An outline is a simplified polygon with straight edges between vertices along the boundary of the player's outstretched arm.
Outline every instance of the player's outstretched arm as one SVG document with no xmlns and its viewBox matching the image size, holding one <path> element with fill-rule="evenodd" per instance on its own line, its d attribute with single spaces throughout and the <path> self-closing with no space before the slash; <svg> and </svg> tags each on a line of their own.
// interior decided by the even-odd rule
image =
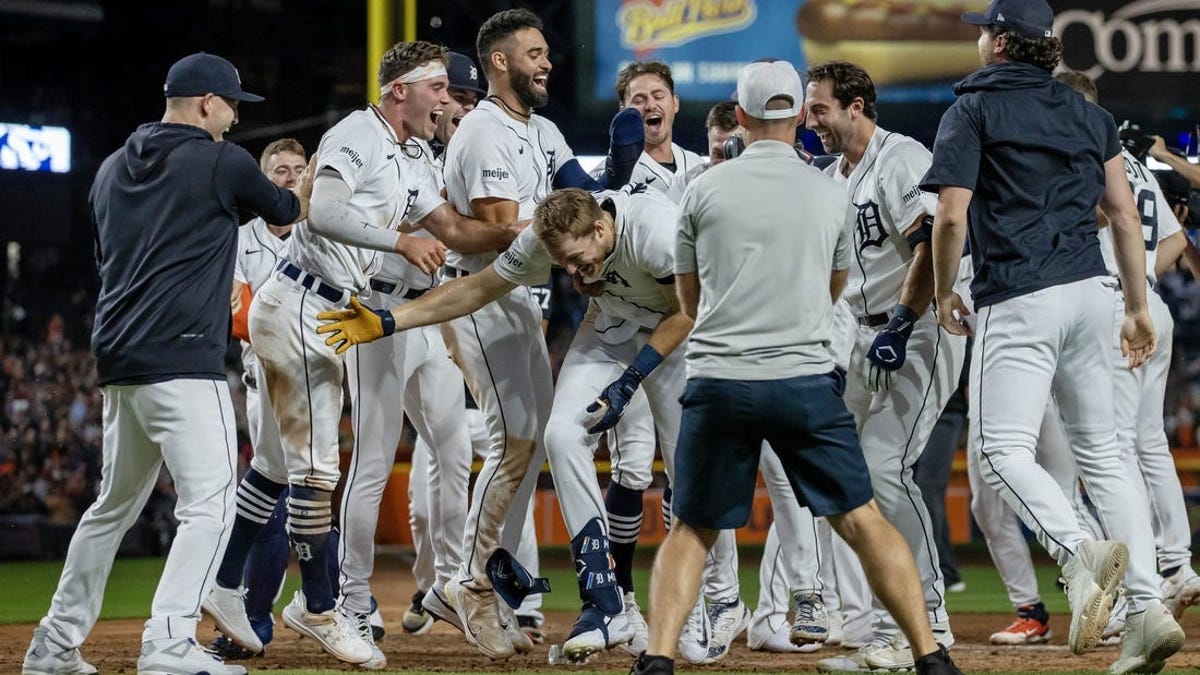
<svg viewBox="0 0 1200 675">
<path fill-rule="evenodd" d="M 1122 353 L 1129 358 L 1129 368 L 1135 368 L 1146 362 L 1157 346 L 1157 334 L 1149 314 L 1146 297 L 1145 268 L 1145 247 L 1140 218 L 1129 184 L 1122 155 L 1118 154 L 1105 163 L 1105 189 L 1099 205 L 1110 221 L 1117 264 L 1125 301 L 1125 317 L 1121 331 Z"/>
<path fill-rule="evenodd" d="M 495 221 L 479 220 L 461 215 L 448 203 L 444 203 L 420 221 L 418 225 L 431 233 L 451 249 L 463 254 L 470 254 L 494 251 L 502 251 L 507 248 L 529 221 Z"/>
<path fill-rule="evenodd" d="M 1161 136 L 1154 136 L 1154 143 L 1149 151 L 1150 156 L 1169 165 L 1174 170 L 1188 179 L 1193 188 L 1200 188 L 1200 166 L 1191 164 L 1187 159 L 1175 154 L 1167 149 L 1165 142 Z"/>
<path fill-rule="evenodd" d="M 394 231 L 382 228 L 367 220 L 359 210 L 350 203 L 353 192 L 337 170 L 325 166 L 314 179 L 308 217 L 308 225 L 313 232 L 338 243 L 386 252 L 398 252 L 398 240 L 402 235 Z"/>
<path fill-rule="evenodd" d="M 322 312 L 316 317 L 324 323 L 315 329 L 318 334 L 327 335 L 326 344 L 334 347 L 339 354 L 356 344 L 372 341 L 399 331 L 440 323 L 469 314 L 511 292 L 517 286 L 500 277 L 490 266 L 479 273 L 453 280 L 438 287 L 415 300 L 389 310 L 373 310 L 362 305 L 357 298 L 351 298 L 351 306 L 347 309 Z"/>
<path fill-rule="evenodd" d="M 967 217 L 969 205 L 973 196 L 973 189 L 946 185 L 940 187 L 937 208 L 933 223 L 931 236 L 933 257 L 934 293 L 939 324 L 948 332 L 955 335 L 969 335 L 972 331 L 963 319 L 970 314 L 962 299 L 953 289 L 956 279 L 967 231 Z"/>
</svg>

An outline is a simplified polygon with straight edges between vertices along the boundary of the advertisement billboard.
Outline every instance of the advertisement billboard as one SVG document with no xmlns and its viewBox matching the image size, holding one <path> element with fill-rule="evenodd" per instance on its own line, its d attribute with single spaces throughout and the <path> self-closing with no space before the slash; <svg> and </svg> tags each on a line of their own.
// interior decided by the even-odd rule
<svg viewBox="0 0 1200 675">
<path fill-rule="evenodd" d="M 838 58 L 858 62 L 877 82 L 881 103 L 947 103 L 953 99 L 952 84 L 979 66 L 978 29 L 960 22 L 961 12 L 984 10 L 987 0 L 593 0 L 590 7 L 591 41 L 593 53 L 579 61 L 592 67 L 584 75 L 586 96 L 596 101 L 613 101 L 615 74 L 631 60 L 659 59 L 671 65 L 680 99 L 699 102 L 729 99 L 741 65 L 761 57 L 785 58 L 802 71 L 811 63 Z M 1134 103 L 1155 117 L 1180 119 L 1195 114 L 1194 89 L 1200 66 L 1200 0 L 1050 0 L 1056 15 L 1053 32 L 1064 40 L 1063 66 L 1089 73 L 1117 107 Z"/>
</svg>

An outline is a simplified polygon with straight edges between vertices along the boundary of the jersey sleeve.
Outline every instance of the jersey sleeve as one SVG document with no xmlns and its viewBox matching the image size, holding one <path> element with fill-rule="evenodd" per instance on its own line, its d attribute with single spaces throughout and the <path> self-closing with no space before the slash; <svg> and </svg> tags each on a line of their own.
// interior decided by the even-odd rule
<svg viewBox="0 0 1200 675">
<path fill-rule="evenodd" d="M 844 222 L 839 234 L 835 247 L 832 267 L 833 271 L 847 270 L 851 265 L 854 236 L 854 227 L 857 217 L 857 209 L 851 201 L 846 199 Z"/>
<path fill-rule="evenodd" d="M 498 256 L 492 265 L 500 277 L 512 284 L 528 286 L 536 286 L 548 283 L 552 264 L 551 258 L 531 227 L 526 227 L 505 251 Z"/>
<path fill-rule="evenodd" d="M 1156 181 L 1151 181 L 1150 187 L 1154 191 L 1156 205 L 1155 214 L 1157 218 L 1157 237 L 1160 242 L 1183 229 L 1161 189 Z"/>
<path fill-rule="evenodd" d="M 634 249 L 636 263 L 659 282 L 664 284 L 673 283 L 675 246 L 675 227 L 679 219 L 679 209 L 667 199 L 656 194 L 652 197 L 648 191 L 644 195 L 631 197 L 630 218 L 637 221 L 633 226 L 636 238 Z"/>
<path fill-rule="evenodd" d="M 348 117 L 327 131 L 321 139 L 318 149 L 318 174 L 326 167 L 336 170 L 352 193 L 357 191 L 366 179 L 376 171 L 380 155 L 378 136 L 362 126 L 356 117 Z"/>
<path fill-rule="evenodd" d="M 461 177 L 462 188 L 465 193 L 463 201 L 468 203 L 474 199 L 495 198 L 519 201 L 520 197 L 515 155 L 511 144 L 506 141 L 509 133 L 502 125 L 491 123 L 491 118 L 483 122 L 462 127 L 452 136 L 447 149 L 447 168 L 457 171 Z M 448 187 L 454 185 L 457 181 L 447 181 Z"/>
<path fill-rule="evenodd" d="M 233 276 L 234 280 L 243 284 L 248 284 L 248 276 L 245 267 L 245 262 L 247 243 L 247 235 L 250 224 L 239 226 L 238 237 L 238 245 Z"/>
<path fill-rule="evenodd" d="M 943 114 L 933 147 L 931 166 L 920 182 L 920 188 L 930 192 L 938 192 L 942 186 L 953 186 L 976 190 L 982 144 L 980 130 L 968 98 L 960 98 Z"/>
<path fill-rule="evenodd" d="M 676 222 L 675 235 L 675 250 L 673 264 L 674 274 L 696 273 L 698 269 L 696 254 L 696 243 L 697 233 L 695 227 L 695 214 L 697 206 L 697 191 L 695 187 L 704 181 L 698 180 L 692 182 L 685 191 L 681 199 Z"/>
<path fill-rule="evenodd" d="M 896 145 L 884 158 L 880 158 L 880 165 L 886 167 L 882 170 L 880 190 L 886 210 L 891 217 L 887 226 L 895 230 L 894 234 L 902 237 L 907 229 L 920 217 L 933 214 L 936 209 L 936 197 L 931 193 L 923 191 L 919 185 L 923 177 L 930 168 L 931 158 L 929 151 L 914 141 L 905 141 Z"/>
<path fill-rule="evenodd" d="M 232 143 L 224 142 L 220 144 L 217 167 L 215 173 L 218 193 L 223 201 L 231 208 L 246 208 L 270 223 L 285 224 L 293 222 L 300 214 L 300 201 L 290 190 L 277 186 L 266 177 L 253 157 L 244 149 Z"/>
</svg>

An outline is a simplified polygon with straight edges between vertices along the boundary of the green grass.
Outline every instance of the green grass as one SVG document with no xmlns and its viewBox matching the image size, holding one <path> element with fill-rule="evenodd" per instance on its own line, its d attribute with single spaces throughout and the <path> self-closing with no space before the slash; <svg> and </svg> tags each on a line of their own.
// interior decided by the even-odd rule
<svg viewBox="0 0 1200 675">
<path fill-rule="evenodd" d="M 62 562 L 0 562 L 0 579 L 5 589 L 5 601 L 0 604 L 0 624 L 34 623 L 45 613 L 61 572 Z M 125 558 L 116 561 L 107 586 L 101 619 L 126 619 L 146 617 L 163 563 L 161 558 Z M 948 605 L 951 613 L 1005 613 L 1013 611 L 995 568 L 979 564 L 965 564 L 961 571 L 968 588 L 964 593 L 948 594 Z M 541 572 L 550 579 L 553 592 L 544 596 L 544 610 L 549 611 L 574 611 L 578 609 L 575 578 L 571 568 L 556 565 L 545 567 Z M 1044 600 L 1050 613 L 1067 612 L 1065 596 L 1054 588 L 1057 568 L 1040 564 L 1037 569 Z M 742 597 L 752 606 L 756 605 L 759 589 L 758 566 L 748 555 L 743 561 L 741 576 Z M 639 600 L 645 604 L 649 581 L 648 566 L 639 564 L 634 575 Z M 299 582 L 296 574 L 289 574 L 278 612 L 291 597 Z"/>
</svg>

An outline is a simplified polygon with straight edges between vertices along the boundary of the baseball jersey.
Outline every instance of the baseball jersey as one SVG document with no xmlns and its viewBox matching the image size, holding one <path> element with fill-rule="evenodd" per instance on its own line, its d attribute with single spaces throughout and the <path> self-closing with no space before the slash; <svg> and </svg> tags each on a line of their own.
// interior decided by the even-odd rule
<svg viewBox="0 0 1200 675">
<path fill-rule="evenodd" d="M 918 218 L 936 212 L 936 196 L 917 187 L 931 164 L 931 153 L 914 139 L 877 127 L 861 159 L 848 176 L 842 173 L 846 161 L 843 155 L 824 169 L 825 174 L 844 185 L 856 211 L 853 244 L 854 259 L 843 296 L 857 317 L 886 313 L 897 305 L 912 253 L 904 233 Z"/>
<path fill-rule="evenodd" d="M 363 216 L 363 226 L 397 231 L 402 222 L 416 223 L 443 203 L 438 187 L 424 161 L 412 161 L 405 151 L 412 152 L 412 145 L 401 142 L 390 125 L 373 106 L 351 113 L 323 135 L 318 148 L 318 173 L 326 167 L 335 168 L 352 191 L 350 205 Z M 286 258 L 304 270 L 341 289 L 361 293 L 367 289 L 368 279 L 378 271 L 381 256 L 379 252 L 336 242 L 313 232 L 306 221 L 295 226 L 286 251 Z"/>
<path fill-rule="evenodd" d="M 1146 275 L 1148 283 L 1152 286 L 1156 283 L 1155 269 L 1158 243 L 1164 240 L 1182 229 L 1156 179 L 1149 169 L 1125 149 L 1122 153 L 1125 168 L 1141 221 L 1146 258 Z M 1101 250 L 1104 256 L 1105 264 L 1111 274 L 1117 275 L 1118 271 L 1111 227 L 1105 227 L 1100 230 Z"/>
<path fill-rule="evenodd" d="M 407 261 L 402 255 L 395 253 L 381 253 L 379 268 L 373 277 L 389 283 L 400 283 L 412 289 L 429 289 L 438 284 L 438 275 L 425 273 Z M 422 165 L 429 174 L 429 178 L 439 193 L 442 186 L 441 171 L 441 161 L 435 158 L 432 149 L 426 141 L 413 138 L 402 146 L 403 153 L 407 162 Z M 422 228 L 406 232 L 412 237 L 431 237 L 431 234 Z M 421 172 L 420 168 L 413 166 L 414 172 Z"/>
<path fill-rule="evenodd" d="M 645 183 L 650 187 L 666 194 L 677 204 L 684 190 L 676 185 L 686 185 L 682 177 L 697 168 L 705 165 L 706 159 L 695 153 L 684 149 L 677 144 L 671 143 L 672 159 L 676 169 L 672 171 L 658 162 L 647 152 L 643 151 L 632 171 L 630 179 L 630 184 Z M 604 163 L 602 162 L 592 173 L 592 177 L 603 182 Z"/>
<path fill-rule="evenodd" d="M 283 238 L 279 238 L 270 232 L 265 221 L 261 218 L 256 218 L 239 227 L 238 234 L 238 246 L 233 278 L 249 287 L 252 297 L 273 273 L 286 247 L 290 233 Z M 244 367 L 248 367 L 256 358 L 248 342 L 242 340 L 242 357 Z"/>
<path fill-rule="evenodd" d="M 448 199 L 461 214 L 473 214 L 471 200 L 496 197 L 519 203 L 518 219 L 530 219 L 537 203 L 551 191 L 554 174 L 575 156 L 556 124 L 534 113 L 527 122 L 516 120 L 495 103 L 486 99 L 463 118 L 447 147 L 443 172 Z M 496 253 L 464 254 L 452 252 L 447 257 L 447 265 L 477 273 L 496 259 Z"/>
<path fill-rule="evenodd" d="M 701 289 L 696 321 L 688 341 L 686 358 L 687 376 L 740 380 L 771 380 L 826 373 L 834 368 L 831 351 L 833 304 L 829 292 L 831 270 L 842 270 L 851 265 L 854 211 L 842 186 L 801 160 L 791 145 L 768 140 L 751 143 L 742 155 L 711 168 L 690 184 L 680 205 L 674 272 L 698 274 Z"/>
<path fill-rule="evenodd" d="M 641 329 L 654 329 L 670 307 L 662 292 L 662 285 L 673 285 L 674 225 L 678 217 L 678 208 L 660 193 L 649 189 L 644 184 L 628 185 L 620 191 L 606 191 L 596 195 L 599 202 L 614 218 L 614 246 L 598 276 L 583 279 L 587 282 L 605 281 L 605 291 L 601 296 L 590 298 L 588 313 L 601 340 L 610 344 L 624 343 Z M 525 228 L 509 248 L 493 262 L 496 273 L 510 283 L 529 286 L 546 283 L 554 261 L 531 228 Z"/>
</svg>

